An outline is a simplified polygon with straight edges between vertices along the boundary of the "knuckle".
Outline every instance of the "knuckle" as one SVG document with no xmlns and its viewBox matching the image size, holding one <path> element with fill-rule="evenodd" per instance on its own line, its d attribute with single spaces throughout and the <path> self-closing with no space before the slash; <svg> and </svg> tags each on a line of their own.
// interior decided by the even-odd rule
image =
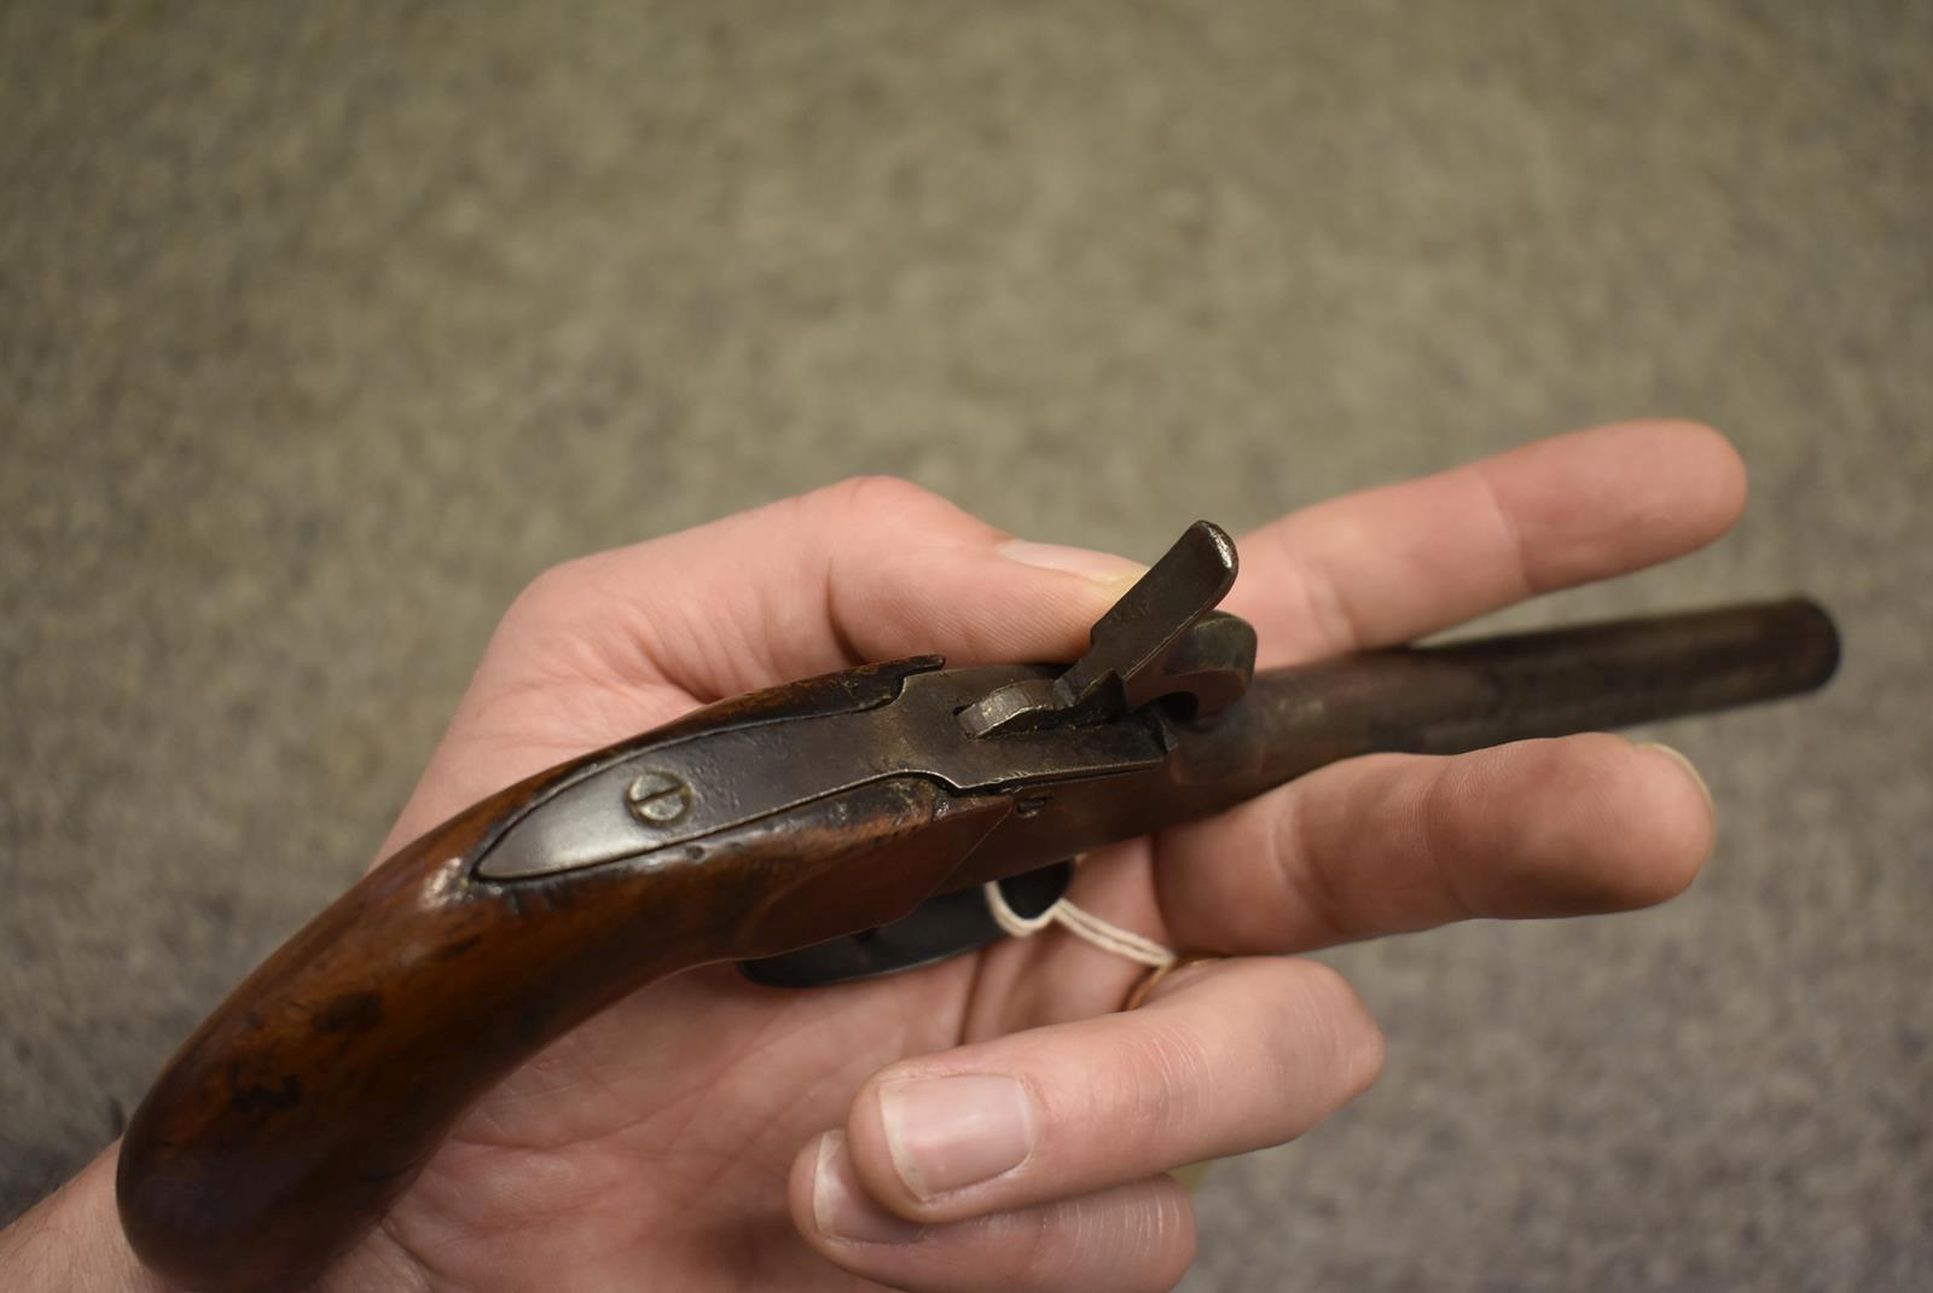
<svg viewBox="0 0 1933 1293">
<path fill-rule="evenodd" d="M 1061 1205 L 1021 1210 L 1015 1214 L 1011 1269 L 1016 1282 L 1028 1286 L 1050 1286 L 1061 1281 L 1066 1269 L 1066 1245 L 1063 1241 L 1067 1209 Z"/>
<path fill-rule="evenodd" d="M 579 557 L 559 563 L 542 571 L 528 582 L 513 600 L 505 615 L 505 620 L 540 621 L 553 617 L 560 608 L 578 604 L 590 581 L 588 558 Z"/>
<path fill-rule="evenodd" d="M 511 637 L 523 640 L 555 631 L 561 625 L 568 624 L 587 602 L 593 601 L 586 558 L 576 558 L 548 568 L 530 580 L 513 599 L 500 618 L 497 633 L 500 638 Z"/>
<path fill-rule="evenodd" d="M 1006 1286 L 1033 1288 L 1106 1288 L 1128 1293 L 1158 1293 L 1176 1286 L 1195 1257 L 1197 1241 L 1193 1210 L 1185 1189 L 1167 1177 L 1154 1177 L 1098 1193 L 1060 1200 L 1044 1206 L 1007 1214 L 1000 1273 Z"/>
<path fill-rule="evenodd" d="M 1150 1288 L 1165 1290 L 1179 1284 L 1197 1255 L 1198 1236 L 1193 1207 L 1188 1191 L 1178 1182 L 1164 1177 L 1157 1181 L 1152 1203 L 1146 1215 L 1145 1234 L 1145 1259 L 1136 1265 L 1147 1271 Z"/>
<path fill-rule="evenodd" d="M 993 1213 L 984 1219 L 976 1247 L 989 1275 L 995 1275 L 1001 1287 L 1047 1288 L 1064 1286 L 1068 1272 L 1069 1221 L 1078 1221 L 1077 1204 L 1065 1200 Z"/>
<path fill-rule="evenodd" d="M 1182 1278 L 1195 1255 L 1196 1237 L 1193 1210 L 1186 1189 L 1170 1177 L 1158 1176 L 1128 1186 L 1115 1196 L 1118 1201 L 1112 1209 L 1114 1225 L 1103 1240 L 1117 1272 L 1125 1276 L 1121 1288 L 1168 1290 Z"/>
<path fill-rule="evenodd" d="M 886 474 L 863 474 L 850 477 L 805 496 L 846 524 L 856 519 L 863 523 L 886 522 L 953 511 L 952 505 L 939 495 L 910 480 Z"/>
</svg>

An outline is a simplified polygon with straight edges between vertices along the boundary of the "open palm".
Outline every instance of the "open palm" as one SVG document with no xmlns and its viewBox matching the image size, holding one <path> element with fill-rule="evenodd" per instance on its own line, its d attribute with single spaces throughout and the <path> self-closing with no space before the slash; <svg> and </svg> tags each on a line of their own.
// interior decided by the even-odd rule
<svg viewBox="0 0 1933 1293">
<path fill-rule="evenodd" d="M 1083 907 L 1171 946 L 1227 957 L 1171 975 L 1141 1010 L 1117 1013 L 1141 968 L 1055 931 L 882 981 L 807 992 L 767 990 L 715 966 L 643 989 L 548 1048 L 470 1110 L 380 1228 L 330 1272 L 325 1287 L 492 1289 L 1167 1289 L 1194 1252 L 1190 1204 L 1167 1169 L 1291 1139 L 1369 1085 L 1383 1059 L 1378 1031 L 1341 978 L 1294 952 L 1474 916 L 1564 915 L 1648 905 L 1686 886 L 1711 846 L 1711 810 L 1695 777 L 1669 752 L 1588 736 L 1519 744 L 1454 758 L 1376 756 L 1322 770 L 1214 820 L 1090 854 L 1070 894 Z M 928 493 L 895 480 L 859 480 L 549 572 L 511 608 L 388 848 L 520 777 L 725 696 L 870 660 L 941 651 L 954 663 L 1069 659 L 1139 567 L 1104 555 L 1016 542 Z M 1651 422 L 1557 437 L 1481 464 L 1307 509 L 1243 539 L 1244 571 L 1226 606 L 1256 624 L 1264 667 L 1406 640 L 1546 590 L 1637 568 L 1700 547 L 1730 526 L 1743 502 L 1743 469 L 1725 441 L 1700 427 Z"/>
</svg>

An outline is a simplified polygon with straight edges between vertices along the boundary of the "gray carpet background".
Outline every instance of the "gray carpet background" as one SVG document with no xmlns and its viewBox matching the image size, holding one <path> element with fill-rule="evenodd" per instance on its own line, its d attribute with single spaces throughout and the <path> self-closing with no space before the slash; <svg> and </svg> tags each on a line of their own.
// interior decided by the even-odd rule
<svg viewBox="0 0 1933 1293">
<path fill-rule="evenodd" d="M 1465 927 L 1336 953 L 1391 1034 L 1388 1075 L 1360 1104 L 1295 1146 L 1223 1166 L 1202 1191 L 1203 1252 L 1188 1289 L 1917 1289 L 1933 1287 L 1933 518 L 1933 5 L 1264 3 L 1110 4 L 0 5 L 0 1215 L 13 1215 L 103 1146 L 170 1048 L 246 969 L 359 872 L 429 752 L 500 609 L 544 566 L 866 470 L 907 474 L 1022 535 L 1151 555 L 1198 514 L 1241 528 L 1299 504 L 1601 420 L 1672 412 L 1727 429 L 1750 461 L 1756 497 L 1736 536 L 1677 568 L 1558 598 L 1511 623 L 1808 589 L 1841 616 L 1849 664 L 1822 699 L 1657 729 L 1700 763 L 1723 813 L 1719 858 L 1681 902 L 1622 920 Z"/>
</svg>

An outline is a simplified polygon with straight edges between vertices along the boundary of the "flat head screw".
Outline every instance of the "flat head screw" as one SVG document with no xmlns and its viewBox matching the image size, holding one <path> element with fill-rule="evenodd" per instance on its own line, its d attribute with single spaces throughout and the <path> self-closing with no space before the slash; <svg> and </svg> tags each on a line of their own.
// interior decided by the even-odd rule
<svg viewBox="0 0 1933 1293">
<path fill-rule="evenodd" d="M 626 801 L 634 817 L 649 825 L 664 825 L 677 821 L 689 809 L 692 792 L 683 781 L 667 772 L 646 769 L 633 779 L 626 790 Z"/>
</svg>

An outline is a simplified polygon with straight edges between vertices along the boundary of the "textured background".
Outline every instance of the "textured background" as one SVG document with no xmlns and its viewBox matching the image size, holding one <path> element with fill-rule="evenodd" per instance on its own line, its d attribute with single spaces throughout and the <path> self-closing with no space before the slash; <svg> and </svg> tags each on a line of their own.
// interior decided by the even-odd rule
<svg viewBox="0 0 1933 1293">
<path fill-rule="evenodd" d="M 1757 501 L 1737 536 L 1679 568 L 1562 598 L 1533 618 L 1809 589 L 1833 603 L 1849 636 L 1849 668 L 1822 700 L 1663 729 L 1706 769 L 1725 818 L 1718 862 L 1684 901 L 1620 921 L 1466 927 L 1337 954 L 1391 1031 L 1389 1074 L 1360 1105 L 1296 1146 L 1224 1167 L 1206 1188 L 1197 1290 L 1933 1287 L 1933 731 L 1927 675 L 1933 486 L 1933 5 L 1634 5 L 578 4 L 479 7 L 4 4 L 0 28 L 0 1212 L 12 1213 L 103 1145 L 170 1047 L 246 968 L 359 871 L 426 756 L 500 608 L 544 565 L 864 470 L 906 473 L 1025 535 L 1150 555 L 1196 514 L 1243 527 L 1296 504 L 1598 420 L 1671 411 L 1726 427 L 1751 461 Z"/>
</svg>

